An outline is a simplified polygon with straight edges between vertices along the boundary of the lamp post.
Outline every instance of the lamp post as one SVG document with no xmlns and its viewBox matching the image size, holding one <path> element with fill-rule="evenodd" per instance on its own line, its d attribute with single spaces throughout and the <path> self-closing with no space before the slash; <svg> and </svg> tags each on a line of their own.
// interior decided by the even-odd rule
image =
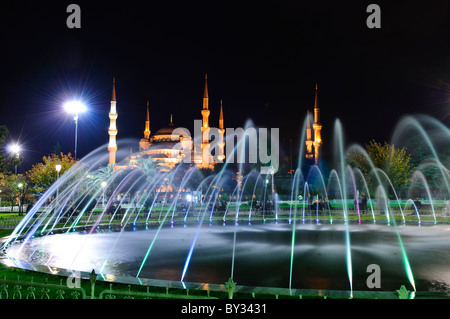
<svg viewBox="0 0 450 319">
<path fill-rule="evenodd" d="M 77 158 L 77 142 L 78 118 L 78 114 L 83 112 L 87 109 L 85 105 L 82 102 L 78 101 L 69 101 L 64 104 L 64 108 L 68 113 L 73 114 L 74 114 L 75 128 L 75 151 L 74 153 L 75 157 L 75 161 Z"/>
<path fill-rule="evenodd" d="M 102 189 L 103 188 L 102 198 L 102 202 L 103 210 L 105 205 L 104 205 L 105 189 L 107 185 L 107 182 L 106 181 L 102 181 L 101 184 Z"/>
<path fill-rule="evenodd" d="M 21 216 L 21 201 L 23 186 L 24 186 L 23 183 L 18 183 L 19 192 L 18 203 L 19 216 Z"/>
<path fill-rule="evenodd" d="M 19 153 L 21 149 L 20 145 L 19 145 L 16 143 L 9 145 L 9 149 L 10 153 L 13 153 L 17 160 L 19 157 Z M 15 165 L 15 175 L 17 175 L 17 162 Z"/>
<path fill-rule="evenodd" d="M 58 204 L 59 186 L 59 174 L 61 170 L 62 166 L 59 162 L 55 165 L 55 169 L 57 173 L 57 177 L 56 182 L 57 192 L 56 196 L 57 204 Z"/>
</svg>

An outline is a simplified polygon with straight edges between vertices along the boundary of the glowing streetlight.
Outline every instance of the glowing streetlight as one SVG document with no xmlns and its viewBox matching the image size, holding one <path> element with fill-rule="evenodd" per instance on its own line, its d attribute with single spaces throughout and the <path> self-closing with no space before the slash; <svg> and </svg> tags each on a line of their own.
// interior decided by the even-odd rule
<svg viewBox="0 0 450 319">
<path fill-rule="evenodd" d="M 11 144 L 10 146 L 10 150 L 11 152 L 16 154 L 17 155 L 19 154 L 20 150 L 21 150 L 20 145 L 16 144 Z"/>
<path fill-rule="evenodd" d="M 75 161 L 77 158 L 77 140 L 78 114 L 86 111 L 87 109 L 85 105 L 82 102 L 74 100 L 76 101 L 69 101 L 64 104 L 64 108 L 68 113 L 73 114 L 74 114 L 75 128 L 75 151 L 74 153 L 75 157 Z"/>
<path fill-rule="evenodd" d="M 7 147 L 9 148 L 9 152 L 14 154 L 17 160 L 19 157 L 19 153 L 21 150 L 21 148 L 19 144 L 15 143 L 13 144 L 11 144 Z M 17 164 L 15 164 L 15 175 L 17 175 Z"/>
</svg>

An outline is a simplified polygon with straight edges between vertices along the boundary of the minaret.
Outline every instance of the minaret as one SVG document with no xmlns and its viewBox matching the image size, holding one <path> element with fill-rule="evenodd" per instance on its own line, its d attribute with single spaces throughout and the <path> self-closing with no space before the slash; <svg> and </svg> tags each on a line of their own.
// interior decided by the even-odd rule
<svg viewBox="0 0 450 319">
<path fill-rule="evenodd" d="M 144 133 L 144 137 L 140 140 L 139 145 L 139 149 L 140 151 L 147 150 L 150 146 L 151 145 L 150 138 L 151 131 L 150 130 L 149 108 L 149 102 L 147 99 L 147 111 L 145 125 Z"/>
<path fill-rule="evenodd" d="M 203 108 L 201 112 L 203 118 L 202 127 L 202 132 L 208 128 L 209 128 L 209 117 L 210 113 L 209 108 L 208 86 L 207 85 L 207 74 L 205 74 L 205 83 L 203 101 Z"/>
<path fill-rule="evenodd" d="M 314 107 L 314 122 L 313 126 L 314 132 L 314 143 L 313 143 L 315 151 L 315 155 L 314 156 L 316 165 L 318 164 L 320 152 L 320 147 L 322 143 L 321 134 L 322 125 L 320 122 L 320 110 L 318 104 L 318 87 L 316 82 L 315 102 Z"/>
<path fill-rule="evenodd" d="M 224 132 L 225 134 L 224 123 L 223 114 L 222 99 L 220 102 L 220 107 L 219 126 L 219 144 L 218 142 L 219 149 L 218 160 L 222 162 L 223 162 L 225 158 L 224 151 L 225 142 L 224 139 Z"/>
<path fill-rule="evenodd" d="M 306 139 L 305 143 L 306 145 L 306 157 L 307 159 L 311 159 L 314 157 L 313 150 L 312 130 L 311 129 L 310 119 L 309 110 L 307 110 L 307 120 Z"/>
<path fill-rule="evenodd" d="M 151 133 L 150 128 L 149 108 L 149 102 L 147 99 L 147 115 L 145 123 L 144 137 L 145 139 L 149 139 Z"/>
<path fill-rule="evenodd" d="M 118 132 L 116 124 L 116 120 L 118 116 L 116 109 L 116 101 L 115 82 L 115 78 L 113 78 L 113 86 L 111 103 L 109 116 L 110 120 L 110 125 L 108 130 L 109 138 L 108 150 L 109 152 L 109 165 L 115 165 L 116 157 L 117 146 L 116 141 L 116 137 Z"/>
<path fill-rule="evenodd" d="M 204 154 L 208 154 L 209 152 L 209 146 L 210 148 L 208 134 L 204 134 L 205 131 L 209 130 L 209 114 L 210 116 L 209 103 L 208 91 L 207 80 L 207 74 L 205 74 L 205 84 L 203 100 L 203 108 L 201 112 L 203 120 L 202 123 L 202 145 L 201 143 L 202 151 L 202 165 L 208 166 L 208 163 L 204 163 L 203 153 Z"/>
</svg>

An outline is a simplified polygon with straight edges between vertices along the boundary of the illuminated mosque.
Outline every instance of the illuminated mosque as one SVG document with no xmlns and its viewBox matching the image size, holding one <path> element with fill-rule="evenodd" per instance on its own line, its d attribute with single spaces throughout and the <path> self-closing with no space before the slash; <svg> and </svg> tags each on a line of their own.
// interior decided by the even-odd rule
<svg viewBox="0 0 450 319">
<path fill-rule="evenodd" d="M 210 111 L 208 91 L 207 76 L 205 73 L 205 82 L 203 98 L 203 107 L 201 111 L 202 119 L 202 130 L 201 152 L 195 153 L 191 136 L 187 134 L 179 134 L 174 125 L 172 113 L 168 126 L 161 128 L 151 135 L 149 105 L 147 100 L 147 111 L 143 138 L 139 141 L 139 154 L 130 156 L 128 160 L 131 166 L 140 158 L 151 158 L 169 169 L 171 169 L 188 157 L 190 157 L 188 162 L 193 163 L 199 168 L 213 169 L 216 164 L 212 159 L 212 155 L 209 151 L 211 146 L 211 140 L 207 138 L 208 134 L 203 134 L 205 131 L 210 129 L 209 120 Z M 320 156 L 320 150 L 322 143 L 321 133 L 322 125 L 320 122 L 320 111 L 318 103 L 318 88 L 316 83 L 315 91 L 314 114 L 314 120 L 312 128 L 308 109 L 306 136 L 306 157 L 311 163 L 318 164 Z M 116 137 L 118 133 L 116 122 L 118 117 L 115 84 L 115 80 L 113 80 L 113 85 L 110 112 L 109 114 L 110 124 L 108 131 L 109 137 L 108 149 L 109 153 L 109 165 L 114 166 L 116 170 L 124 166 L 120 165 L 116 165 L 116 154 L 117 148 Z M 218 151 L 217 158 L 222 163 L 225 158 L 225 135 L 222 100 L 220 104 L 219 129 L 219 137 L 216 151 Z M 192 150 L 186 153 L 185 150 Z"/>
<path fill-rule="evenodd" d="M 152 136 L 150 128 L 150 119 L 149 104 L 147 100 L 147 112 L 145 124 L 144 135 L 139 144 L 139 153 L 136 155 L 130 155 L 129 162 L 131 166 L 134 163 L 140 158 L 151 158 L 165 167 L 171 169 L 183 161 L 193 163 L 199 168 L 213 169 L 216 163 L 209 151 L 211 146 L 211 140 L 207 138 L 208 134 L 204 132 L 210 129 L 209 120 L 210 112 L 207 79 L 207 75 L 205 75 L 205 82 L 203 98 L 203 107 L 201 111 L 202 119 L 201 133 L 202 131 L 201 152 L 195 153 L 191 136 L 178 131 L 174 125 L 172 113 L 168 126 L 159 129 Z M 113 80 L 113 86 L 110 111 L 109 115 L 110 121 L 110 125 L 108 130 L 109 138 L 108 148 L 109 154 L 109 165 L 113 166 L 117 169 L 121 168 L 121 165 L 116 165 L 116 154 L 117 148 L 116 137 L 118 133 L 116 122 L 118 117 L 115 84 L 115 80 Z M 217 146 L 218 155 L 217 157 L 221 162 L 225 159 L 224 150 L 225 145 L 224 138 L 225 131 L 224 126 L 222 100 L 220 106 L 219 127 L 218 131 L 219 135 Z M 192 150 L 187 153 L 186 150 Z"/>
</svg>

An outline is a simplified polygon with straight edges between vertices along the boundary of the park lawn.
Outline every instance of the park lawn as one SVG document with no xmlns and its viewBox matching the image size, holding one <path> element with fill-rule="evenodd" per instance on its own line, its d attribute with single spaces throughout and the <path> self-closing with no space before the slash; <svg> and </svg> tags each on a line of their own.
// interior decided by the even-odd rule
<svg viewBox="0 0 450 319">
<path fill-rule="evenodd" d="M 1 212 L 0 215 L 0 217 L 12 217 L 17 216 L 20 214 L 17 212 Z"/>
<path fill-rule="evenodd" d="M 11 235 L 11 233 L 12 233 L 14 229 L 0 229 L 0 238 L 5 237 Z"/>
</svg>

